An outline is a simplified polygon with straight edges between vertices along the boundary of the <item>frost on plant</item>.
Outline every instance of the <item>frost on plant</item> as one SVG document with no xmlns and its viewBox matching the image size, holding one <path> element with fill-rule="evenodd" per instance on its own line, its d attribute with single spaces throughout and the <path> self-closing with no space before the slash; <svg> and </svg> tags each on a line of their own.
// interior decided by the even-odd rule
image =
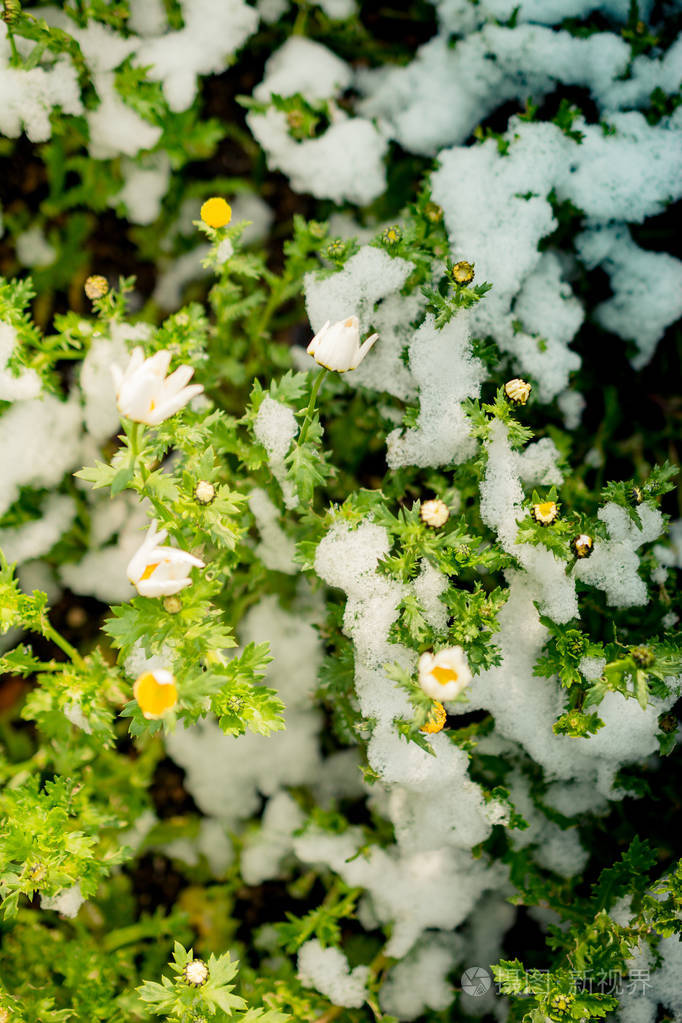
<svg viewBox="0 0 682 1023">
<path fill-rule="evenodd" d="M 676 486 L 679 463 L 681 56 L 679 4 L 628 0 L 414 0 L 398 6 L 357 0 L 94 0 L 56 5 L 38 0 L 1 0 L 0 32 L 0 1023 L 131 1020 L 358 1023 L 463 1019 L 642 1023 L 681 1018 L 682 859 L 679 845 L 682 519 Z"/>
</svg>

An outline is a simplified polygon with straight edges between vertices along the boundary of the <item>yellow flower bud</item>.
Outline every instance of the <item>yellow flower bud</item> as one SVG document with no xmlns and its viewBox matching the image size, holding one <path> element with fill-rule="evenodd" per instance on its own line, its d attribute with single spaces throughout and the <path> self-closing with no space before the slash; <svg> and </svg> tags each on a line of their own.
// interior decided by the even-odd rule
<svg viewBox="0 0 682 1023">
<path fill-rule="evenodd" d="M 467 261 L 463 260 L 454 264 L 451 273 L 452 279 L 455 284 L 462 286 L 469 285 L 474 279 L 474 266 Z"/>
<path fill-rule="evenodd" d="M 532 389 L 531 385 L 518 377 L 506 382 L 504 386 L 504 393 L 508 400 L 513 404 L 518 404 L 525 405 L 527 402 Z"/>
<path fill-rule="evenodd" d="M 232 211 L 230 206 L 222 197 L 211 197 L 202 204 L 200 214 L 202 221 L 208 226 L 216 229 L 226 226 L 231 221 Z"/>
<path fill-rule="evenodd" d="M 531 516 L 537 523 L 543 526 L 547 526 L 553 523 L 557 518 L 559 513 L 557 504 L 553 501 L 549 501 L 540 503 L 533 504 L 531 508 Z"/>
<path fill-rule="evenodd" d="M 87 297 L 93 301 L 106 295 L 109 289 L 109 285 L 107 279 L 101 275 L 91 275 L 86 280 L 84 286 L 84 290 Z"/>
<path fill-rule="evenodd" d="M 577 558 L 585 558 L 589 557 L 593 550 L 594 544 L 592 537 L 587 534 L 581 534 L 572 539 L 571 546 L 574 553 Z"/>
</svg>

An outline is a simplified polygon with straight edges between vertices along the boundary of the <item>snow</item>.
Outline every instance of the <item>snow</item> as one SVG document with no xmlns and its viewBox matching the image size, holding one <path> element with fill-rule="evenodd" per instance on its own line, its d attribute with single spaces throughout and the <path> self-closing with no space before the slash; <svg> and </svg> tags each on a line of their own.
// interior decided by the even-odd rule
<svg viewBox="0 0 682 1023">
<path fill-rule="evenodd" d="M 68 918 L 74 918 L 85 900 L 81 893 L 80 885 L 78 884 L 63 890 L 54 896 L 48 897 L 41 895 L 40 900 L 41 909 L 48 910 L 52 910 Z"/>
<path fill-rule="evenodd" d="M 273 93 L 286 97 L 299 93 L 310 102 L 330 101 L 331 123 L 324 133 L 316 138 L 296 140 L 289 133 L 285 114 L 271 107 L 264 113 L 250 111 L 246 118 L 250 129 L 266 153 L 269 166 L 286 174 L 295 190 L 340 202 L 345 199 L 364 206 L 384 191 L 386 181 L 383 160 L 387 150 L 387 141 L 370 119 L 350 117 L 332 102 L 353 82 L 353 72 L 348 65 L 323 45 L 294 35 L 267 60 L 264 80 L 254 90 L 254 99 L 265 103 Z"/>
<path fill-rule="evenodd" d="M 393 469 L 408 465 L 435 466 L 462 462 L 473 453 L 475 443 L 469 438 L 470 424 L 461 404 L 468 398 L 477 397 L 486 374 L 483 364 L 471 355 L 469 318 L 464 314 L 458 315 L 440 330 L 436 329 L 433 316 L 429 314 L 408 343 L 409 367 L 419 388 L 419 413 L 415 427 L 393 431 L 387 438 L 387 459 L 389 467 Z"/>
<path fill-rule="evenodd" d="M 65 114 L 80 115 L 84 109 L 81 101 L 77 73 L 66 58 L 57 59 L 51 68 L 36 67 L 29 70 L 8 67 L 10 48 L 7 39 L 7 27 L 3 22 L 0 26 L 0 95 L 2 99 L 0 106 L 0 133 L 15 139 L 24 131 L 31 142 L 45 142 L 51 137 L 50 115 L 54 109 L 60 108 Z"/>
<path fill-rule="evenodd" d="M 343 953 L 335 947 L 324 948 L 316 938 L 302 944 L 298 956 L 298 976 L 304 986 L 315 988 L 327 997 L 333 1004 L 351 1008 L 359 1008 L 364 1003 L 367 992 L 365 986 L 369 977 L 369 966 L 359 966 L 351 970 Z"/>
<path fill-rule="evenodd" d="M 17 348 L 18 340 L 16 329 L 9 323 L 0 321 L 0 401 L 14 401 L 38 397 L 41 387 L 40 379 L 34 369 L 22 369 L 16 375 L 9 367 L 9 363 Z"/>
<path fill-rule="evenodd" d="M 53 493 L 47 499 L 41 510 L 40 517 L 13 528 L 0 529 L 0 548 L 9 562 L 21 563 L 47 554 L 72 524 L 76 516 L 76 504 L 70 496 Z"/>
<path fill-rule="evenodd" d="M 52 395 L 46 395 L 17 402 L 4 412 L 0 418 L 0 514 L 4 513 L 18 497 L 21 487 L 30 486 L 46 488 L 56 486 L 77 461 L 81 428 L 78 400 L 61 401 Z"/>
<path fill-rule="evenodd" d="M 254 434 L 257 441 L 266 449 L 271 472 L 280 485 L 286 506 L 292 508 L 297 506 L 298 500 L 293 484 L 287 477 L 287 468 L 284 460 L 298 431 L 299 426 L 293 411 L 287 406 L 266 395 L 261 403 L 254 422 Z"/>
<path fill-rule="evenodd" d="M 135 63 L 142 67 L 151 66 L 150 77 L 162 84 L 165 96 L 171 110 L 178 112 L 188 110 L 197 95 L 199 76 L 222 72 L 227 67 L 230 59 L 241 47 L 258 26 L 258 15 L 255 9 L 239 0 L 223 0 L 217 5 L 211 0 L 181 0 L 184 28 L 141 40 L 135 55 Z"/>
</svg>

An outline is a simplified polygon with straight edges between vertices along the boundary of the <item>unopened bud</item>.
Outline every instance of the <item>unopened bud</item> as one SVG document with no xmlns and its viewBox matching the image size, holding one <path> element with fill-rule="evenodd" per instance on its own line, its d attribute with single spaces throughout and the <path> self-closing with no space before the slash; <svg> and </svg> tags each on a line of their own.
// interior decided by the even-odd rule
<svg viewBox="0 0 682 1023">
<path fill-rule="evenodd" d="M 453 265 L 451 276 L 455 284 L 462 286 L 468 285 L 474 280 L 474 269 L 473 265 L 466 261 L 462 260 Z"/>
<path fill-rule="evenodd" d="M 531 384 L 519 378 L 515 378 L 506 382 L 504 386 L 504 392 L 506 397 L 509 402 L 515 405 L 526 405 L 532 388 Z"/>
<path fill-rule="evenodd" d="M 215 499 L 216 493 L 214 485 L 208 481 L 201 480 L 197 484 L 194 491 L 194 496 L 197 502 L 203 505 L 208 505 Z"/>
<path fill-rule="evenodd" d="M 107 279 L 101 275 L 91 275 L 86 280 L 84 286 L 84 290 L 87 297 L 93 301 L 106 295 L 109 289 L 109 285 Z"/>
<path fill-rule="evenodd" d="M 440 222 L 443 218 L 443 211 L 441 207 L 433 201 L 428 201 L 424 208 L 424 212 L 428 220 L 435 224 Z"/>
<path fill-rule="evenodd" d="M 183 978 L 188 985 L 195 987 L 199 987 L 204 985 L 208 979 L 209 971 L 207 964 L 202 959 L 192 959 L 186 963 L 183 969 Z"/>
</svg>

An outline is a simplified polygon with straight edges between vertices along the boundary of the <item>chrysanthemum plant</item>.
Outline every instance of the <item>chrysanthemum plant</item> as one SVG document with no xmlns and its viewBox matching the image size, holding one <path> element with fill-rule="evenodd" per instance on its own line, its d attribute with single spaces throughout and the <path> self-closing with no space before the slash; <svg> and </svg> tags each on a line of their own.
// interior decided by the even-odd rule
<svg viewBox="0 0 682 1023">
<path fill-rule="evenodd" d="M 426 766 L 455 749 L 490 821 L 471 853 L 506 874 L 506 898 L 551 915 L 549 967 L 538 971 L 502 959 L 495 971 L 501 992 L 516 996 L 513 1011 L 534 1021 L 599 1018 L 615 1006 L 614 996 L 596 990 L 576 992 L 575 972 L 626 971 L 634 952 L 680 930 L 682 885 L 678 866 L 657 873 L 655 850 L 634 835 L 628 848 L 596 863 L 596 874 L 565 876 L 542 865 L 516 836 L 529 826 L 510 780 L 525 779 L 535 811 L 562 830 L 571 820 L 544 800 L 552 779 L 519 744 L 510 743 L 476 694 L 485 677 L 506 662 L 499 641 L 500 619 L 529 550 L 552 560 L 550 590 L 611 541 L 600 511 L 608 502 L 636 529 L 671 487 L 671 467 L 642 464 L 638 477 L 590 491 L 580 464 L 571 471 L 571 438 L 554 411 L 529 402 L 533 380 L 520 380 L 490 338 L 472 338 L 470 356 L 482 362 L 482 394 L 463 403 L 470 454 L 445 465 L 384 467 L 386 434 L 415 428 L 421 408 L 352 384 L 352 373 L 382 337 L 360 329 L 354 307 L 292 354 L 280 340 L 289 325 L 302 319 L 302 279 L 333 280 L 361 247 L 329 237 L 326 225 L 297 218 L 281 273 L 271 271 L 262 255 L 239 246 L 244 225 L 230 226 L 224 207 L 213 204 L 196 224 L 212 244 L 206 263 L 216 274 L 206 308 L 191 303 L 131 344 L 126 361 L 110 368 L 122 430 L 98 459 L 61 485 L 77 501 L 77 521 L 46 559 L 53 564 L 75 559 L 87 546 L 92 491 L 141 501 L 149 528 L 120 569 L 137 592 L 106 614 L 101 631 L 76 648 L 52 621 L 45 593 L 23 593 L 6 562 L 0 580 L 2 630 L 22 630 L 0 661 L 3 672 L 30 682 L 18 722 L 3 723 L 0 865 L 6 940 L 4 966 L 18 969 L 0 1002 L 18 1020 L 139 1018 L 148 1011 L 182 1023 L 213 1017 L 256 1021 L 393 1018 L 381 1009 L 381 987 L 394 966 L 391 918 L 364 913 L 362 935 L 354 914 L 363 886 L 348 883 L 344 865 L 314 861 L 289 884 L 287 923 L 276 908 L 255 941 L 227 924 L 245 891 L 237 858 L 215 885 L 203 859 L 175 911 L 138 914 L 131 895 L 130 870 L 141 851 L 196 834 L 196 817 L 158 823 L 149 835 L 136 835 L 167 734 L 209 718 L 229 737 L 277 732 L 286 725 L 286 710 L 276 691 L 263 683 L 271 657 L 266 639 L 237 647 L 244 614 L 269 594 L 286 607 L 307 607 L 325 649 L 314 699 L 325 712 L 323 745 L 328 753 L 354 749 L 371 803 L 355 798 L 364 841 L 349 861 L 395 847 L 384 774 L 371 749 L 379 741 Z M 584 745 L 605 726 L 599 711 L 607 697 L 639 704 L 642 713 L 674 704 L 681 646 L 669 628 L 674 598 L 663 581 L 651 586 L 639 618 L 601 606 L 586 583 L 577 582 L 578 616 L 552 614 L 552 592 L 527 604 L 544 638 L 532 669 L 539 680 L 559 679 L 562 695 L 547 731 Z M 484 298 L 492 282 L 474 281 L 475 266 L 445 263 L 445 237 L 439 212 L 425 190 L 395 230 L 378 232 L 370 246 L 411 266 L 401 290 L 412 333 L 428 321 L 443 331 Z M 36 370 L 46 390 L 62 394 L 59 367 L 86 355 L 94 333 L 81 316 L 58 317 L 55 335 L 43 339 L 24 312 L 29 285 L 2 284 L 0 314 L 19 332 L 16 371 Z M 495 444 L 505 443 L 511 465 L 536 437 L 550 437 L 562 468 L 563 484 L 528 485 L 508 510 L 492 483 Z M 291 957 L 313 940 L 367 969 L 361 1001 L 342 1007 L 307 983 Z M 363 653 L 356 622 L 363 616 L 390 653 L 372 667 L 397 696 L 399 711 L 385 720 L 360 691 Z M 353 833 L 343 794 L 326 810 L 315 805 L 313 780 L 291 791 L 302 816 L 295 835 L 334 836 Z M 344 615 L 341 575 L 321 557 L 339 537 L 386 536 L 356 571 L 353 611 Z M 260 552 L 264 518 L 249 499 L 256 490 L 266 493 L 281 544 L 296 554 L 284 572 Z M 106 337 L 126 319 L 127 281 L 93 300 L 96 330 Z M 64 962 L 61 993 L 42 994 L 44 940 Z M 70 895 L 86 901 L 74 922 L 47 923 L 50 901 Z M 216 943 L 233 941 L 248 954 L 240 995 L 230 993 L 236 967 Z M 672 752 L 678 726 L 660 714 L 660 754 Z M 648 578 L 657 566 L 651 542 L 645 542 L 640 572 Z M 174 937 L 174 978 L 156 984 Z M 30 493 L 18 501 L 15 523 L 30 519 Z M 434 596 L 413 585 L 430 574 L 441 583 Z M 392 612 L 379 620 L 383 592 L 397 595 Z M 216 898 L 220 922 L 208 920 L 207 890 Z M 201 930 L 201 960 L 184 950 Z M 621 900 L 630 899 L 627 920 L 609 912 Z M 641 795 L 631 774 L 619 784 Z M 456 717 L 472 706 L 477 710 L 461 724 Z M 232 835 L 237 855 L 245 839 Z"/>
</svg>

